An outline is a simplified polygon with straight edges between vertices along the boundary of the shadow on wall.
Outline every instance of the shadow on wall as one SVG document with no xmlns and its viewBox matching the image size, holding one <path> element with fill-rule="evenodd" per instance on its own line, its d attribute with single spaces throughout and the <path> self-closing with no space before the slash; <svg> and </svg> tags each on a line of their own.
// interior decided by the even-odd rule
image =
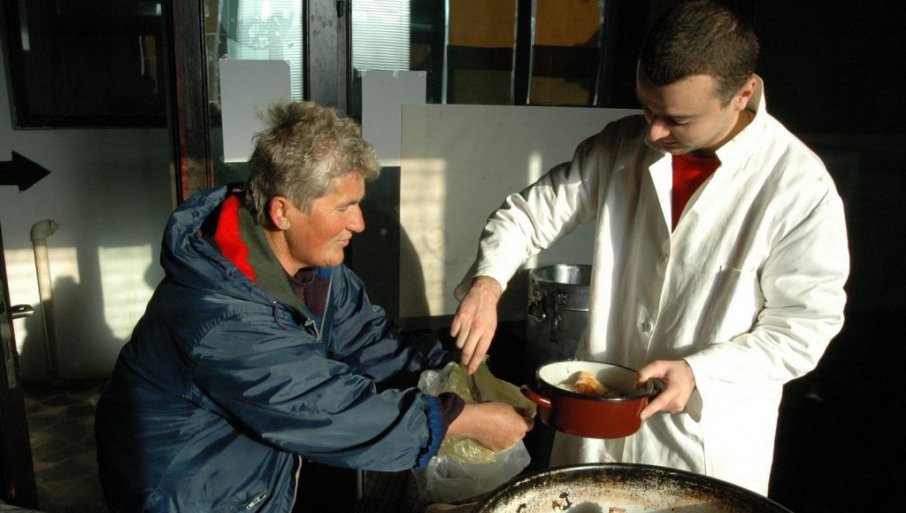
<svg viewBox="0 0 906 513">
<path fill-rule="evenodd" d="M 361 205 L 366 226 L 365 231 L 355 236 L 350 244 L 346 263 L 362 279 L 371 302 L 384 308 L 389 318 L 397 324 L 401 323 L 401 311 L 428 311 L 424 272 L 418 255 L 408 235 L 402 227 L 399 220 L 400 186 L 400 167 L 383 167 L 379 177 L 374 181 L 368 183 L 366 196 Z M 411 324 L 403 320 L 402 324 Z"/>
<path fill-rule="evenodd" d="M 53 301 L 49 306 L 55 312 L 49 317 L 63 322 L 52 321 L 56 326 L 46 327 L 54 330 L 58 375 L 62 380 L 106 377 L 107 372 L 112 369 L 121 348 L 128 340 L 133 326 L 146 305 L 134 304 L 135 319 L 121 319 L 119 324 L 129 323 L 121 327 L 119 335 L 111 327 L 108 317 L 111 313 L 103 294 L 69 276 L 56 279 L 53 285 Z M 25 319 L 25 337 L 20 342 L 19 362 L 22 381 L 26 383 L 38 383 L 50 381 L 52 377 L 51 357 L 45 337 L 44 314 L 40 304 L 34 306 L 34 314 Z M 162 270 L 157 264 L 152 264 L 143 272 L 142 279 L 152 292 L 160 282 Z M 135 297 L 129 297 L 136 303 Z"/>
<path fill-rule="evenodd" d="M 119 348 L 127 341 L 115 336 L 106 321 L 101 295 L 85 292 L 85 286 L 76 282 L 71 276 L 55 280 L 53 287 L 53 302 L 46 306 L 55 310 L 48 318 L 53 319 L 60 317 L 55 312 L 64 309 L 75 309 L 69 320 L 66 331 L 61 330 L 56 326 L 46 326 L 46 330 L 53 330 L 56 348 L 55 355 L 51 354 L 51 349 L 46 342 L 44 321 L 45 317 L 40 304 L 35 306 L 35 313 L 25 321 L 26 335 L 20 345 L 20 369 L 24 370 L 22 378 L 27 384 L 52 380 L 52 358 L 57 357 L 58 378 L 66 379 L 70 374 L 66 369 L 78 369 L 85 356 L 78 354 L 78 346 L 91 345 L 93 354 L 118 354 Z M 90 335 L 90 341 L 81 339 Z"/>
</svg>

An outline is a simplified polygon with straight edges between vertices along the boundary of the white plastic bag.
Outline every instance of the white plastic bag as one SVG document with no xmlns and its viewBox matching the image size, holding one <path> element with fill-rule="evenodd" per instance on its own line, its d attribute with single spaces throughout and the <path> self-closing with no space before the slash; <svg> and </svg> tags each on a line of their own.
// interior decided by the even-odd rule
<svg viewBox="0 0 906 513">
<path fill-rule="evenodd" d="M 438 502 L 457 503 L 478 497 L 493 490 L 519 474 L 530 462 L 530 456 L 522 440 L 504 451 L 494 452 L 472 439 L 444 440 L 437 453 L 426 466 L 413 470 L 420 497 L 426 503 Z M 472 395 L 467 373 L 459 364 L 452 362 L 439 371 L 423 371 L 419 381 L 419 389 L 428 394 L 435 395 L 445 392 L 456 392 L 469 404 L 477 401 Z M 524 409 L 534 414 L 535 405 L 524 397 L 516 386 L 493 376 L 484 363 L 474 374 L 476 384 L 483 399 L 507 402 L 518 408 Z"/>
</svg>

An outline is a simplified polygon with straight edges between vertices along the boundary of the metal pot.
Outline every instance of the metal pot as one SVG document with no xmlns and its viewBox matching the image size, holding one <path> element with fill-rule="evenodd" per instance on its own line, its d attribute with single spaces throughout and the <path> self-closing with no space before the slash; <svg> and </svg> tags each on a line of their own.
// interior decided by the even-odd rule
<svg viewBox="0 0 906 513">
<path fill-rule="evenodd" d="M 536 370 L 537 390 L 525 385 L 521 387 L 521 392 L 538 406 L 538 416 L 546 424 L 559 431 L 579 436 L 595 438 L 621 438 L 635 433 L 641 426 L 640 412 L 659 389 L 650 381 L 644 388 L 636 389 L 637 371 L 623 366 L 599 362 L 570 360 L 547 364 Z M 567 388 L 581 371 L 591 372 L 605 387 L 618 393 L 618 397 L 597 397 L 575 392 Z"/>
<path fill-rule="evenodd" d="M 625 464 L 593 464 L 557 468 L 524 475 L 513 480 L 487 495 L 472 513 L 607 513 L 621 507 L 627 513 L 791 513 L 789 510 L 765 497 L 733 484 L 699 474 L 656 466 Z"/>
<path fill-rule="evenodd" d="M 554 264 L 533 269 L 529 274 L 529 284 L 524 352 L 522 356 L 529 369 L 534 369 L 544 364 L 573 358 L 589 317 L 590 287 L 592 267 L 588 265 L 566 264 Z"/>
</svg>

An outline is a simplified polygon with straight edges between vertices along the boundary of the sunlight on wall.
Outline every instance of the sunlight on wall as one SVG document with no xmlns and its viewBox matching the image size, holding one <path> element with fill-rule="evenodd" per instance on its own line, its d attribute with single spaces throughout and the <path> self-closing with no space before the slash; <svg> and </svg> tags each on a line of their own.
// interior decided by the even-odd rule
<svg viewBox="0 0 906 513">
<path fill-rule="evenodd" d="M 154 263 L 151 245 L 142 246 L 99 248 L 98 257 L 100 271 L 104 318 L 114 336 L 121 339 L 128 339 L 136 323 L 143 313 L 154 290 L 145 278 L 146 271 Z"/>
<path fill-rule="evenodd" d="M 28 304 L 35 308 L 35 315 L 40 316 L 40 301 L 34 251 L 30 249 L 10 250 L 5 253 L 10 300 L 13 305 Z M 80 279 L 77 263 L 77 250 L 73 248 L 52 248 L 48 250 L 51 284 L 64 277 L 78 283 Z M 27 318 L 14 320 L 14 330 L 18 348 L 21 352 L 23 342 L 29 333 L 26 324 L 34 325 Z M 43 338 L 43 332 L 39 335 Z"/>
<path fill-rule="evenodd" d="M 452 292 L 474 261 L 481 231 L 491 213 L 499 207 L 506 196 L 522 189 L 554 164 L 570 160 L 579 142 L 599 132 L 608 122 L 639 111 L 619 109 L 542 107 L 496 105 L 406 105 L 402 109 L 400 221 L 423 267 L 429 315 L 453 315 L 457 302 Z M 589 263 L 593 252 L 595 223 L 587 223 L 540 253 L 530 266 L 552 263 Z M 518 310 L 502 313 L 524 316 L 525 303 L 514 286 L 513 301 L 519 303 Z M 400 267 L 407 270 L 401 276 L 409 276 L 417 269 Z M 401 308 L 400 317 L 407 317 L 408 313 Z"/>
<path fill-rule="evenodd" d="M 446 307 L 444 302 L 449 299 L 445 293 L 445 267 L 447 212 L 445 211 L 447 186 L 446 163 L 443 159 L 405 159 L 403 165 L 408 171 L 401 176 L 400 191 L 400 206 L 402 211 L 419 212 L 419 217 L 401 217 L 402 228 L 406 233 L 415 234 L 411 242 L 419 257 L 425 281 L 425 292 L 430 310 L 429 315 L 440 315 Z M 407 294 L 401 292 L 400 317 L 425 315 L 420 311 L 412 311 L 406 301 Z M 411 263 L 400 261 L 400 269 L 411 269 Z M 405 289 L 405 283 L 401 283 L 401 291 Z"/>
</svg>

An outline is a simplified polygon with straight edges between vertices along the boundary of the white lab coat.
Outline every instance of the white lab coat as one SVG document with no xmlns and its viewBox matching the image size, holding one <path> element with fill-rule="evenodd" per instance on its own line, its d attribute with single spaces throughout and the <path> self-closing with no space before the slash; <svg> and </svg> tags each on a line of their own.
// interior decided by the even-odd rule
<svg viewBox="0 0 906 513">
<path fill-rule="evenodd" d="M 551 465 L 603 462 L 645 463 L 689 470 L 732 482 L 762 494 L 767 494 L 779 402 L 783 384 L 812 370 L 842 325 L 849 260 L 843 205 L 831 177 L 818 157 L 766 112 L 761 80 L 748 107 L 757 113 L 751 124 L 716 152 L 722 165 L 690 199 L 674 232 L 670 227 L 671 157 L 645 145 L 646 123 L 640 115 L 616 121 L 579 145 L 571 162 L 556 167 L 526 190 L 508 197 L 502 207 L 492 215 L 482 235 L 477 262 L 458 289 L 459 294 L 474 274 L 492 276 L 503 285 L 530 258 L 584 222 L 597 221 L 589 320 L 576 358 L 619 363 L 636 369 L 656 359 L 685 359 L 692 368 L 698 386 L 684 413 L 658 413 L 646 421 L 639 432 L 625 439 L 599 440 L 557 434 Z"/>
</svg>

